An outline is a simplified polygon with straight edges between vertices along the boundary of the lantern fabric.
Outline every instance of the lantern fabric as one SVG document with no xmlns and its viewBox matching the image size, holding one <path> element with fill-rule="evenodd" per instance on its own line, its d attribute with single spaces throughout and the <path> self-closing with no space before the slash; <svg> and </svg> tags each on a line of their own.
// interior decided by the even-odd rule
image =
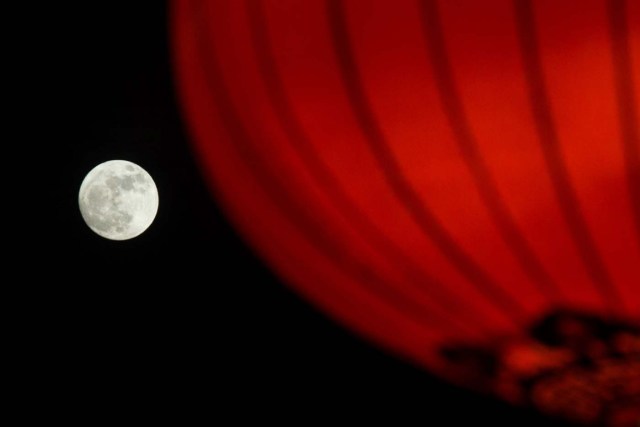
<svg viewBox="0 0 640 427">
<path fill-rule="evenodd" d="M 589 313 L 600 318 L 638 326 L 640 314 L 640 2 L 629 0 L 545 0 L 435 1 L 336 0 L 222 1 L 177 0 L 173 3 L 174 57 L 179 93 L 198 159 L 215 194 L 242 235 L 287 284 L 357 333 L 411 361 L 447 376 L 440 349 L 452 342 L 476 345 L 527 334 L 531 325 L 555 309 Z"/>
</svg>

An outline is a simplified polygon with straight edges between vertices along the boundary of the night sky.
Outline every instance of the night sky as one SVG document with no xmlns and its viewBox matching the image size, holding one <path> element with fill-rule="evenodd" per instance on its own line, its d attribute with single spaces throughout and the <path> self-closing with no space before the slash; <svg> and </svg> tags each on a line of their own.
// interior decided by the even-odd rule
<svg viewBox="0 0 640 427">
<path fill-rule="evenodd" d="M 42 35 L 33 54 L 41 67 L 37 70 L 40 92 L 34 106 L 42 118 L 37 130 L 51 136 L 34 146 L 46 174 L 44 186 L 46 209 L 50 214 L 30 246 L 29 257 L 38 261 L 28 276 L 43 278 L 24 285 L 20 322 L 29 333 L 24 335 L 25 387 L 48 403 L 38 409 L 52 419 L 74 419 L 81 408 L 93 414 L 87 420 L 133 411 L 142 419 L 191 416 L 200 413 L 210 421 L 229 415 L 275 421 L 288 419 L 304 426 L 302 417 L 342 420 L 341 408 L 352 418 L 370 422 L 384 415 L 411 418 L 422 425 L 496 424 L 539 425 L 546 421 L 528 412 L 456 388 L 373 347 L 324 316 L 282 284 L 239 237 L 204 184 L 173 89 L 165 4 L 158 2 L 89 3 L 79 8 L 52 6 L 38 14 Z M 145 168 L 155 180 L 161 198 L 156 222 L 138 238 L 122 242 L 109 241 L 96 235 L 84 224 L 77 205 L 77 192 L 85 174 L 97 164 L 110 159 L 127 159 Z"/>
</svg>

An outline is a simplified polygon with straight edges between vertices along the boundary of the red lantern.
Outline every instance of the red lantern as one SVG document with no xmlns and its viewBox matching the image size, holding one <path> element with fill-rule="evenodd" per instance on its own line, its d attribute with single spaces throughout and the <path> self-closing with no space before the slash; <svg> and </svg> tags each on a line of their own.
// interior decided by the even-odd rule
<svg viewBox="0 0 640 427">
<path fill-rule="evenodd" d="M 345 325 L 396 353 L 445 376 L 474 385 L 460 360 L 460 348 L 494 349 L 490 356 L 524 376 L 572 363 L 578 357 L 567 348 L 605 360 L 611 345 L 637 357 L 640 299 L 640 2 L 630 0 L 538 1 L 523 0 L 459 1 L 207 1 L 184 0 L 174 2 L 174 39 L 177 82 L 196 151 L 216 195 L 239 230 L 284 281 Z M 599 351 L 596 340 L 570 339 L 563 348 L 531 337 L 553 323 L 553 337 L 581 337 L 582 328 L 603 323 L 616 330 Z M 520 402 L 518 387 L 495 376 L 479 378 L 476 385 Z M 545 401 L 561 387 L 539 386 L 530 398 L 553 413 L 564 413 Z M 638 413 L 623 408 L 607 416 L 613 425 L 622 425 Z M 587 422 L 596 418 L 588 409 L 565 414 Z M 619 376 L 639 372 L 630 361 Z M 451 343 L 463 345 L 451 353 Z M 640 389 L 628 394 L 640 399 Z"/>
</svg>

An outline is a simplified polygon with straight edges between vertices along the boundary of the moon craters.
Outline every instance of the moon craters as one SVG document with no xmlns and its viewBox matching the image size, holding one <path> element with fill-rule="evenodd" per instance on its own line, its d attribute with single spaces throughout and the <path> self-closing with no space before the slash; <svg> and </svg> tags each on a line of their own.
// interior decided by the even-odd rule
<svg viewBox="0 0 640 427">
<path fill-rule="evenodd" d="M 86 223 L 93 231 L 102 236 L 114 240 L 125 240 L 141 234 L 152 222 L 156 214 L 158 206 L 158 199 L 157 190 L 152 179 L 146 171 L 133 163 L 120 160 L 114 160 L 97 165 L 86 177 L 81 186 L 79 197 L 79 204 L 82 215 Z"/>
</svg>

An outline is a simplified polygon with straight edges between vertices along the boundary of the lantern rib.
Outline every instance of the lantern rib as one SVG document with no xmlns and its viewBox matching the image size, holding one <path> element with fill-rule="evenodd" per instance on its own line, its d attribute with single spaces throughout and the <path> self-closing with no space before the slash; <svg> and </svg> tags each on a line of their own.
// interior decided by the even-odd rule
<svg viewBox="0 0 640 427">
<path fill-rule="evenodd" d="M 379 275 L 371 266 L 364 262 L 333 238 L 324 221 L 300 202 L 289 190 L 285 181 L 277 174 L 269 170 L 268 164 L 253 144 L 252 139 L 241 118 L 225 85 L 215 46 L 210 39 L 211 32 L 202 10 L 204 2 L 200 1 L 196 4 L 201 8 L 194 10 L 195 29 L 206 82 L 206 87 L 216 105 L 225 127 L 233 142 L 232 146 L 245 164 L 250 165 L 249 171 L 281 213 L 302 235 L 306 237 L 311 245 L 339 270 L 348 277 L 354 278 L 358 283 L 362 284 L 365 291 L 375 296 L 402 316 L 408 318 L 429 330 L 437 333 L 447 325 L 420 304 L 397 290 L 394 285 Z"/>
<path fill-rule="evenodd" d="M 635 97 L 635 91 L 629 42 L 630 35 L 627 20 L 627 13 L 624 0 L 611 0 L 606 3 L 609 21 L 609 30 L 611 41 L 615 84 L 621 133 L 621 141 L 623 148 L 626 173 L 630 199 L 633 212 L 637 244 L 640 244 L 640 132 L 636 118 L 638 117 L 638 101 Z"/>
<path fill-rule="evenodd" d="M 538 137 L 545 161 L 565 223 L 576 246 L 583 264 L 594 285 L 611 311 L 615 313 L 622 309 L 623 305 L 621 299 L 600 255 L 581 210 L 580 203 L 570 178 L 560 146 L 560 142 L 552 115 L 540 55 L 532 3 L 528 0 L 513 0 L 517 31 L 523 63 L 523 69 L 528 87 L 528 95 Z"/>
<path fill-rule="evenodd" d="M 558 285 L 545 268 L 537 255 L 525 238 L 509 211 L 490 171 L 486 161 L 479 150 L 477 141 L 463 106 L 460 94 L 456 86 L 454 74 L 446 51 L 443 31 L 436 0 L 420 1 L 422 16 L 422 28 L 427 48 L 427 54 L 434 70 L 436 85 L 443 110 L 466 165 L 471 173 L 478 192 L 502 238 L 510 248 L 520 266 L 542 295 L 553 305 L 559 305 L 564 298 Z"/>
<path fill-rule="evenodd" d="M 417 264 L 410 257 L 400 246 L 383 232 L 373 221 L 348 195 L 338 179 L 322 159 L 310 140 L 295 112 L 287 93 L 276 63 L 262 3 L 260 0 L 247 0 L 247 9 L 250 25 L 251 37 L 259 68 L 268 96 L 276 114 L 280 126 L 286 135 L 289 143 L 302 163 L 318 185 L 322 188 L 341 215 L 370 245 L 399 267 L 408 284 L 434 302 L 428 309 L 436 311 L 442 317 L 446 318 L 449 324 L 464 328 L 480 327 L 487 331 L 488 326 L 484 324 L 483 316 L 471 306 L 447 291 L 447 287 Z"/>
<path fill-rule="evenodd" d="M 332 40 L 346 92 L 356 119 L 370 149 L 383 173 L 388 184 L 396 197 L 404 206 L 422 232 L 437 245 L 440 250 L 470 283 L 517 325 L 523 327 L 527 324 L 524 307 L 511 295 L 482 269 L 455 241 L 426 205 L 403 172 L 378 124 L 362 86 L 359 69 L 355 62 L 345 15 L 341 0 L 327 0 L 326 8 L 331 28 Z"/>
</svg>

